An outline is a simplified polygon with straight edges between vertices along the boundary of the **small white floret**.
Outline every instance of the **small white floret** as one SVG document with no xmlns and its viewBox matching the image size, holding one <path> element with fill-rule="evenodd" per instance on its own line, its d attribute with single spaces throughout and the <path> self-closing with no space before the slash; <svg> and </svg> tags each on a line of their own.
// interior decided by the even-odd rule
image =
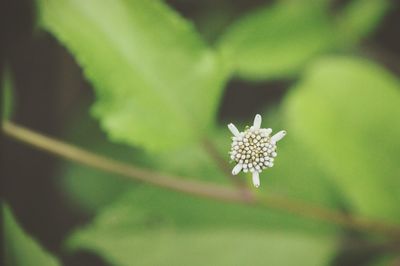
<svg viewBox="0 0 400 266">
<path fill-rule="evenodd" d="M 231 124 L 228 124 L 228 127 L 232 134 L 236 137 L 240 137 L 240 133 L 239 131 L 233 123 L 229 123 Z"/>
<path fill-rule="evenodd" d="M 256 171 L 255 170 L 252 174 L 252 180 L 255 187 L 258 188 L 260 185 L 259 173 Z"/>
<path fill-rule="evenodd" d="M 254 119 L 253 126 L 253 127 L 255 130 L 259 130 L 261 125 L 262 119 L 261 115 L 257 114 Z"/>
<path fill-rule="evenodd" d="M 285 130 L 281 130 L 283 131 L 280 131 L 271 137 L 271 141 L 274 143 L 278 142 L 280 140 L 286 135 L 286 131 Z"/>
<path fill-rule="evenodd" d="M 242 169 L 243 165 L 239 163 L 240 164 L 238 164 L 233 168 L 232 173 L 233 175 L 237 175 Z"/>
</svg>

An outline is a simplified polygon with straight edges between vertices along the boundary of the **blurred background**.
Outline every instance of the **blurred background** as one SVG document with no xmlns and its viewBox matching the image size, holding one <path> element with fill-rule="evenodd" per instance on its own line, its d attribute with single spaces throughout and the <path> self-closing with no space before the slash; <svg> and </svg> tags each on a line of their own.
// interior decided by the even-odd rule
<svg viewBox="0 0 400 266">
<path fill-rule="evenodd" d="M 172 115 L 170 122 L 157 128 L 158 115 L 164 110 L 145 101 L 156 98 L 141 91 L 140 75 L 168 85 L 155 92 L 163 96 L 167 90 L 174 104 L 196 117 L 205 112 L 208 116 L 200 119 L 199 132 L 211 140 L 228 164 L 230 133 L 224 128 L 229 121 L 241 126 L 250 125 L 256 112 L 263 114 L 263 126 L 288 130 L 288 136 L 282 142 L 274 168 L 262 173 L 260 194 L 274 194 L 351 214 L 400 225 L 400 140 L 400 101 L 398 76 L 400 72 L 400 4 L 396 1 L 353 0 L 277 1 L 194 1 L 170 0 L 159 6 L 136 0 L 108 2 L 62 0 L 54 1 L 2 0 L 0 7 L 1 30 L 0 53 L 3 117 L 25 127 L 114 159 L 185 177 L 203 177 L 207 181 L 232 186 L 198 140 L 201 136 L 190 133 L 177 137 L 176 141 L 161 143 L 152 140 L 162 138 L 161 128 L 176 127 L 185 131 Z M 34 262 L 37 257 L 25 242 L 30 237 L 50 256 L 61 265 L 400 265 L 399 238 L 393 243 L 384 237 L 290 214 L 282 210 L 213 202 L 117 178 L 113 175 L 58 158 L 3 135 L 1 139 L 1 184 L 3 207 L 5 220 L 17 225 L 25 231 L 6 234 L 9 257 L 27 257 L 25 262 L 9 258 L 10 265 L 47 265 L 46 260 Z M 117 48 L 139 68 L 138 74 L 132 74 L 115 56 Z M 129 111 L 152 121 L 141 130 L 132 129 L 142 121 L 128 115 Z M 116 105 L 125 105 L 121 99 L 133 97 L 132 105 L 140 106 L 113 111 Z M 221 60 L 214 64 L 209 53 L 202 50 L 217 54 Z M 181 72 L 184 81 L 178 80 L 174 67 Z M 121 76 L 134 81 L 116 82 Z M 174 91 L 181 82 L 187 86 Z M 175 135 L 172 129 L 166 136 Z M 129 120 L 133 124 L 124 129 Z"/>
</svg>

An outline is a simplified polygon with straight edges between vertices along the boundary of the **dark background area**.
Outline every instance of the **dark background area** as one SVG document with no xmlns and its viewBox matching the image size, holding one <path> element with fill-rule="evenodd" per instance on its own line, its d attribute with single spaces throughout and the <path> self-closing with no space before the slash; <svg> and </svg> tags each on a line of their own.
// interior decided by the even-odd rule
<svg viewBox="0 0 400 266">
<path fill-rule="evenodd" d="M 50 35 L 36 30 L 33 1 L 25 0 L 0 1 L 0 57 L 1 77 L 7 67 L 11 71 L 14 84 L 15 106 L 13 118 L 16 123 L 57 138 L 62 138 L 65 126 L 82 99 L 93 101 L 92 89 L 83 77 L 80 69 L 69 53 Z M 82 224 L 90 218 L 67 204 L 61 191 L 54 179 L 57 175 L 59 160 L 52 156 L 6 138 L 2 137 L 0 169 L 2 196 L 12 207 L 18 220 L 27 231 L 42 243 L 45 248 L 61 257 L 66 265 L 106 265 L 99 257 L 86 253 L 79 253 L 66 257 L 62 252 L 62 242 L 66 234 L 77 225 Z M 276 104 L 290 84 L 290 80 L 255 84 L 234 80 L 227 87 L 218 118 L 224 121 L 231 117 L 240 117 L 247 118 L 267 104 Z M 400 57 L 400 9 L 399 5 L 388 13 L 376 32 L 361 46 L 378 48 L 379 53 L 368 54 L 398 74 L 400 69 L 396 59 Z M 168 1 L 186 17 L 194 19 L 206 9 L 220 8 L 224 1 Z M 355 265 L 364 263 L 365 254 L 371 250 L 350 250 L 343 252 L 343 257 L 337 260 L 338 265 Z M 265 1 L 239 1 L 232 13 L 232 17 Z M 343 1 L 336 1 L 331 11 L 341 5 Z M 236 108 L 239 100 L 243 108 Z M 365 53 L 371 53 L 366 48 Z M 352 257 L 351 261 L 346 259 Z"/>
</svg>

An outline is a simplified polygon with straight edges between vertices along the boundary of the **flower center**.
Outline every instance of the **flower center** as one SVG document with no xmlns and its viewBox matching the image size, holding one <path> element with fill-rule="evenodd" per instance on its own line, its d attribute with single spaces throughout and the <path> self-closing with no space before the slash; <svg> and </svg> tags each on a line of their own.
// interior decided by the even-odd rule
<svg viewBox="0 0 400 266">
<path fill-rule="evenodd" d="M 275 143 L 272 143 L 268 133 L 266 129 L 255 130 L 251 128 L 246 130 L 238 137 L 233 137 L 233 141 L 231 147 L 230 156 L 231 154 L 231 159 L 241 164 L 245 172 L 249 171 L 251 172 L 256 171 L 260 172 L 265 168 L 273 166 L 274 157 L 276 157 L 276 147 Z"/>
</svg>

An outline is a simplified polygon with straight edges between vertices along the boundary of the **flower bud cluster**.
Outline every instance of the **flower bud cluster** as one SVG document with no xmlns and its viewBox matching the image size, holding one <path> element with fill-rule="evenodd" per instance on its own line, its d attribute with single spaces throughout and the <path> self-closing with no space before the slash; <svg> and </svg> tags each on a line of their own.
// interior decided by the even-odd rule
<svg viewBox="0 0 400 266">
<path fill-rule="evenodd" d="M 244 172 L 253 172 L 255 171 L 260 172 L 264 169 L 269 168 L 273 166 L 274 159 L 277 155 L 276 150 L 276 144 L 271 141 L 270 135 L 271 131 L 268 129 L 255 129 L 252 127 L 246 130 L 239 135 L 232 137 L 232 142 L 230 154 L 231 159 L 241 165 Z"/>
</svg>

